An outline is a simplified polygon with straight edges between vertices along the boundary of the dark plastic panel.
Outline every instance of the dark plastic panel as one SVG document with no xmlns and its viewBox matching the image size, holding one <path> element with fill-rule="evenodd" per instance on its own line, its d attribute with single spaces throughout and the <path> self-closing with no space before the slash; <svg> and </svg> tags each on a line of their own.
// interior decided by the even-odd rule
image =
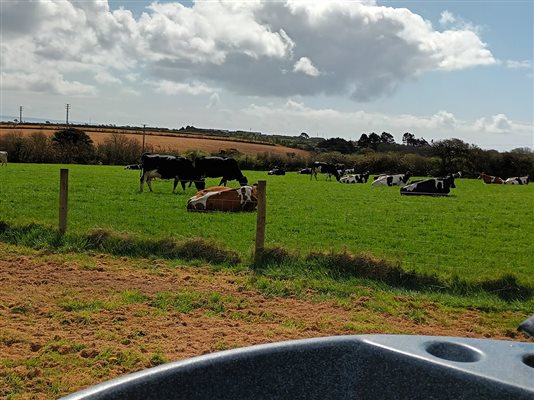
<svg viewBox="0 0 534 400">
<path fill-rule="evenodd" d="M 276 343 L 221 352 L 163 365 L 113 380 L 65 397 L 64 400 L 129 399 L 149 400 L 154 399 L 203 399 L 207 400 L 226 399 L 238 400 L 285 399 L 356 399 L 360 400 L 393 399 L 534 399 L 534 343 L 443 337 L 383 335 L 361 335 L 332 337 Z"/>
</svg>

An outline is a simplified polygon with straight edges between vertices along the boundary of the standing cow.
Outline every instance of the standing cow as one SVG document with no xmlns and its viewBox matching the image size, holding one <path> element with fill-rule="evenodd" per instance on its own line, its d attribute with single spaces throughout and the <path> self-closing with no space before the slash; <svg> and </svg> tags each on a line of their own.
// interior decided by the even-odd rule
<svg viewBox="0 0 534 400">
<path fill-rule="evenodd" d="M 327 175 L 325 179 L 330 180 L 332 176 L 335 176 L 337 181 L 340 181 L 340 175 L 336 166 L 336 165 L 328 163 L 322 162 L 316 162 L 318 161 L 312 163 L 311 170 L 311 174 L 310 178 L 311 180 L 314 176 L 317 181 L 317 173 L 323 173 Z"/>
<path fill-rule="evenodd" d="M 0 151 L 0 165 L 3 166 L 7 166 L 8 157 L 8 153 L 5 151 Z"/>
<path fill-rule="evenodd" d="M 408 171 L 404 174 L 387 175 L 377 178 L 372 184 L 372 186 L 402 186 L 406 185 L 409 179 L 412 175 L 410 171 Z"/>
<path fill-rule="evenodd" d="M 237 180 L 242 187 L 248 184 L 248 180 L 242 173 L 235 159 L 219 157 L 200 157 L 195 160 L 195 168 L 200 177 L 205 178 L 215 178 L 222 177 L 219 186 L 222 185 L 226 186 L 227 181 L 232 180 Z"/>
<path fill-rule="evenodd" d="M 178 182 L 180 182 L 184 191 L 187 182 L 194 182 L 197 189 L 201 190 L 205 188 L 205 184 L 200 178 L 199 174 L 196 172 L 192 162 L 187 158 L 168 155 L 150 154 L 145 153 L 142 157 L 140 185 L 140 192 L 143 192 L 143 188 L 145 180 L 152 193 L 151 181 L 155 178 L 168 179 L 174 179 L 173 194 L 175 192 Z"/>
</svg>

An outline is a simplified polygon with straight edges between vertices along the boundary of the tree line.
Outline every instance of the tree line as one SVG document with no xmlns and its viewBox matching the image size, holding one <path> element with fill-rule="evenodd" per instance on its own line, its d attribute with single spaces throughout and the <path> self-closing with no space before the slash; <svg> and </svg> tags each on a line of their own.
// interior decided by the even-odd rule
<svg viewBox="0 0 534 400">
<path fill-rule="evenodd" d="M 459 139 L 446 139 L 430 143 L 407 132 L 403 137 L 403 144 L 397 144 L 390 133 L 384 132 L 380 135 L 374 133 L 362 135 L 356 143 L 340 138 L 333 138 L 314 142 L 315 146 L 309 157 L 303 157 L 290 152 L 283 155 L 265 152 L 254 155 L 245 155 L 234 149 L 209 154 L 198 150 L 188 150 L 180 154 L 191 159 L 206 155 L 221 155 L 235 158 L 242 169 L 249 170 L 266 170 L 276 167 L 284 168 L 289 171 L 293 171 L 310 166 L 313 161 L 324 161 L 338 164 L 344 164 L 346 168 L 354 168 L 356 172 L 370 171 L 374 173 L 390 173 L 411 171 L 414 175 L 427 176 L 437 176 L 462 170 L 463 176 L 476 177 L 481 172 L 502 177 L 534 175 L 534 152 L 528 148 L 519 148 L 506 152 L 482 149 Z M 85 132 L 76 128 L 71 127 L 56 131 L 51 137 L 39 132 L 25 136 L 12 132 L 0 137 L 0 149 L 7 151 L 11 162 L 99 164 L 110 165 L 123 165 L 139 163 L 143 150 L 140 143 L 121 134 L 113 134 L 105 138 L 101 143 L 95 144 Z M 145 152 L 164 151 L 147 146 Z M 166 151 L 166 153 L 179 155 L 176 151 Z"/>
</svg>

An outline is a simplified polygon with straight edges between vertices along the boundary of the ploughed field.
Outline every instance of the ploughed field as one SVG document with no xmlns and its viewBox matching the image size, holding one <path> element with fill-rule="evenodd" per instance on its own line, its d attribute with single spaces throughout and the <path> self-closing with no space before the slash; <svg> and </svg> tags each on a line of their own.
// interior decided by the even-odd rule
<svg viewBox="0 0 534 400">
<path fill-rule="evenodd" d="M 534 229 L 534 185 L 485 185 L 480 180 L 458 179 L 449 197 L 400 197 L 399 187 L 371 187 L 370 183 L 349 185 L 327 180 L 321 175 L 317 182 L 308 176 L 290 172 L 284 176 L 268 176 L 266 172 L 244 171 L 250 181 L 267 180 L 267 212 L 266 247 L 281 247 L 303 256 L 314 251 L 348 251 L 353 253 L 366 252 L 400 264 L 405 269 L 434 274 L 447 279 L 457 276 L 471 282 L 496 279 L 506 274 L 514 275 L 520 283 L 531 284 L 534 271 L 532 233 Z M 256 213 L 193 213 L 185 211 L 187 201 L 197 190 L 189 187 L 185 194 L 172 194 L 172 181 L 153 181 L 154 192 L 139 193 L 139 171 L 127 170 L 117 166 L 84 166 L 70 165 L 68 232 L 81 234 L 95 228 L 105 228 L 117 232 L 126 232 L 136 237 L 150 239 L 204 237 L 239 253 L 242 259 L 249 259 L 254 249 Z M 57 226 L 58 213 L 59 165 L 10 164 L 0 169 L 0 219 L 10 224 L 21 225 L 33 222 L 52 227 Z M 218 179 L 207 179 L 207 186 L 218 185 Z"/>
</svg>

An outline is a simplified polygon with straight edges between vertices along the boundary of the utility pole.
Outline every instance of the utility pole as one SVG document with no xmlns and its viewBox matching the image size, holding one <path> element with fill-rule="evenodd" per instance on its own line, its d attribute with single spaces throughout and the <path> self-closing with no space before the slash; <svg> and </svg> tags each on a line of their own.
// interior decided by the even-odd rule
<svg viewBox="0 0 534 400">
<path fill-rule="evenodd" d="M 66 104 L 66 124 L 68 127 L 69 123 L 69 111 L 71 106 L 69 105 L 71 104 Z"/>
<path fill-rule="evenodd" d="M 143 124 L 143 128 L 142 145 L 142 154 L 146 153 L 145 152 L 145 138 L 146 128 L 146 124 Z"/>
<path fill-rule="evenodd" d="M 22 123 L 23 122 L 22 118 L 23 110 L 23 106 L 20 106 L 19 111 L 19 123 Z"/>
</svg>

